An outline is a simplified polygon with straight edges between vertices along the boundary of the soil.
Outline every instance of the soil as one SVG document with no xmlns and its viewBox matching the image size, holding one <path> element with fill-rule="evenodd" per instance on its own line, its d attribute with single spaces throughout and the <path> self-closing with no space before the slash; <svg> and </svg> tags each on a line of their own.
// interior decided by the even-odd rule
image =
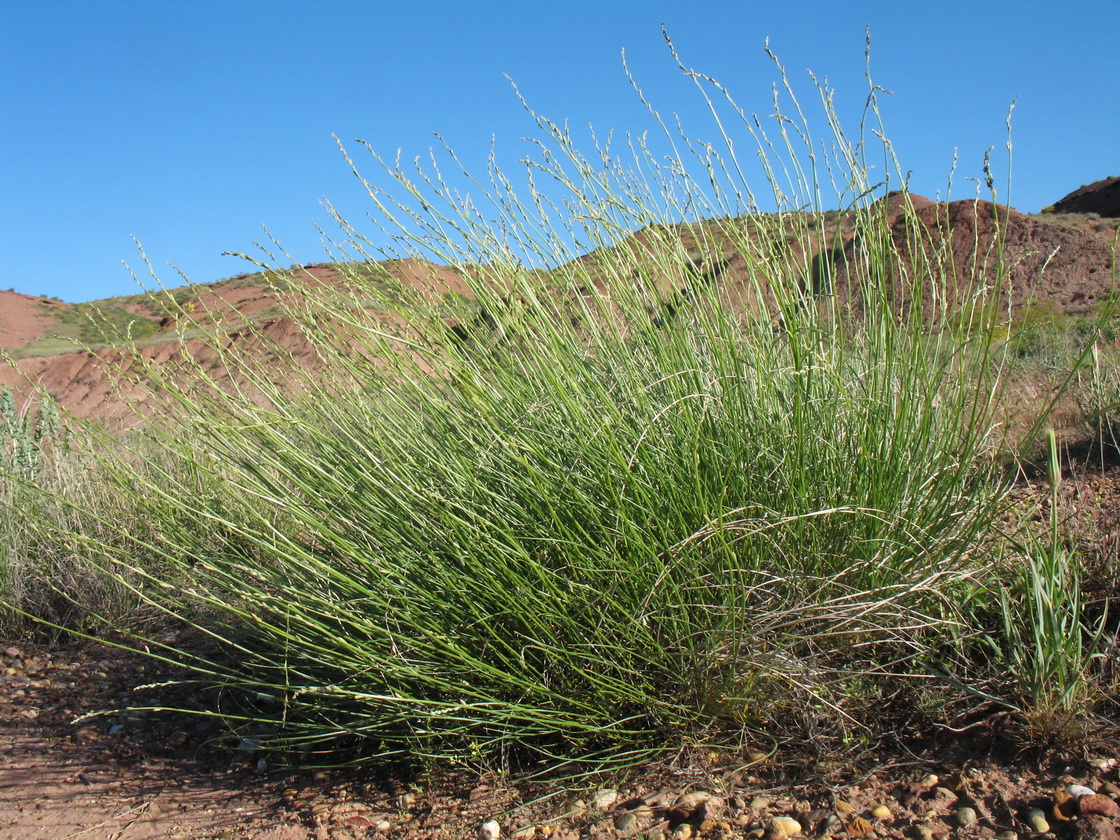
<svg viewBox="0 0 1120 840">
<path fill-rule="evenodd" d="M 1103 795 L 1102 811 L 1120 802 L 1120 735 L 1104 728 L 1064 741 L 1058 751 L 1020 751 L 999 714 L 961 731 L 918 733 L 905 744 L 872 753 L 807 758 L 804 754 L 684 751 L 674 759 L 583 790 L 472 771 L 430 770 L 425 776 L 393 765 L 326 772 L 271 765 L 271 757 L 230 736 L 215 717 L 166 711 L 127 712 L 129 706 L 203 709 L 189 686 L 177 683 L 171 665 L 97 642 L 40 645 L 18 640 L 0 644 L 0 836 L 11 840 L 251 838 L 255 840 L 318 840 L 474 838 L 490 819 L 516 840 L 585 840 L 641 836 L 650 840 L 730 837 L 782 840 L 775 817 L 794 817 L 806 836 L 984 840 L 1008 830 L 1030 835 L 1029 809 L 1039 809 L 1058 839 L 1114 840 L 1120 817 L 1079 814 L 1075 802 L 1054 810 L 1069 785 L 1084 785 Z M 1090 592 L 1115 593 L 1120 572 L 1120 463 L 1090 452 L 1077 452 L 1061 487 L 1060 514 L 1081 545 Z M 1025 476 L 1015 493 L 1043 519 L 1048 491 L 1042 476 Z M 975 810 L 976 822 L 960 825 L 965 807 Z"/>
</svg>

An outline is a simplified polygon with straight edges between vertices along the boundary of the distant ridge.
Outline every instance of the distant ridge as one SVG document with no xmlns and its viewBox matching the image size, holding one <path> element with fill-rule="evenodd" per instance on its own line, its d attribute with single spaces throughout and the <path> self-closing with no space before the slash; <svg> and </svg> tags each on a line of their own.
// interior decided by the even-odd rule
<svg viewBox="0 0 1120 840">
<path fill-rule="evenodd" d="M 1120 176 L 1112 176 L 1081 187 L 1065 196 L 1053 205 L 1054 213 L 1074 213 L 1083 214 L 1094 213 L 1102 217 L 1120 218 Z"/>
</svg>

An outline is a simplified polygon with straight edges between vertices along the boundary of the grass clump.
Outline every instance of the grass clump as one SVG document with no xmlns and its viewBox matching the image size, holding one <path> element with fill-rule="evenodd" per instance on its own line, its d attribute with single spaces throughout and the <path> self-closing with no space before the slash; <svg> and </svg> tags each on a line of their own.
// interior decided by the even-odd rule
<svg viewBox="0 0 1120 840">
<path fill-rule="evenodd" d="M 879 737 L 890 713 L 910 714 L 897 699 L 949 648 L 976 632 L 967 604 L 983 590 L 1005 491 L 988 468 L 1000 366 L 989 341 L 950 326 L 970 320 L 940 309 L 950 268 L 936 249 L 902 262 L 868 174 L 869 138 L 847 139 L 822 89 L 831 155 L 821 161 L 800 107 L 776 117 L 773 140 L 710 79 L 685 70 L 724 121 L 716 145 L 665 132 L 673 154 L 666 163 L 644 139 L 632 138 L 625 159 L 600 142 L 584 155 L 565 130 L 539 116 L 538 156 L 527 165 L 527 199 L 496 166 L 462 198 L 435 171 L 387 165 L 398 191 L 386 193 L 363 181 L 383 221 L 399 225 L 389 250 L 417 272 L 355 273 L 347 290 L 293 292 L 289 312 L 315 350 L 301 369 L 257 326 L 194 351 L 190 377 L 150 364 L 140 374 L 178 408 L 149 430 L 166 457 L 134 469 L 147 444 L 126 438 L 104 480 L 138 499 L 141 534 L 102 518 L 87 545 L 137 598 L 201 629 L 219 644 L 215 655 L 166 650 L 223 692 L 226 718 L 273 746 L 306 753 L 349 740 L 366 754 L 556 766 L 578 759 L 623 766 L 694 740 L 795 740 L 826 746 Z M 776 209 L 761 213 L 735 149 L 755 143 Z M 349 265 L 363 266 L 379 253 L 339 218 Z M 821 181 L 830 179 L 850 226 L 837 225 L 820 204 Z M 995 270 L 972 278 L 979 295 L 1003 281 Z M 898 172 L 884 140 L 881 165 Z M 873 87 L 864 120 L 877 119 Z M 558 183 L 562 198 L 534 187 Z"/>
</svg>

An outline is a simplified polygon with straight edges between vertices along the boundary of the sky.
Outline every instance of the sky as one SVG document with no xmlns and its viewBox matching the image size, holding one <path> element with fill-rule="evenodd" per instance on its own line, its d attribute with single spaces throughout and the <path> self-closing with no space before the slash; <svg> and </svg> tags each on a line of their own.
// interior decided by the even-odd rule
<svg viewBox="0 0 1120 840">
<path fill-rule="evenodd" d="M 571 126 L 574 137 L 647 132 L 653 123 L 623 71 L 622 53 L 638 85 L 661 115 L 677 114 L 692 137 L 713 131 L 703 101 L 680 72 L 661 35 L 664 26 L 685 64 L 722 82 L 746 113 L 770 114 L 777 71 L 764 50 L 768 38 L 817 132 L 827 133 L 807 70 L 835 88 L 837 109 L 849 133 L 856 132 L 867 92 L 865 38 L 870 30 L 870 70 L 874 83 L 891 91 L 879 101 L 885 128 L 914 192 L 933 198 L 972 198 L 990 147 L 998 200 L 1033 213 L 1082 185 L 1120 172 L 1120 66 L 1115 47 L 1115 0 L 1086 0 L 1061 7 L 1036 0 L 885 2 L 582 0 L 393 0 L 0 0 L 0 288 L 82 302 L 140 291 L 125 262 L 151 286 L 135 243 L 139 241 L 164 286 L 211 282 L 252 268 L 225 251 L 249 252 L 269 234 L 283 246 L 280 265 L 326 261 L 320 230 L 331 229 L 326 200 L 376 244 L 381 232 L 377 213 L 332 138 L 341 139 L 366 177 L 378 184 L 377 163 L 352 141 L 362 138 L 382 155 L 410 160 L 445 140 L 468 170 L 484 173 L 492 146 L 501 165 L 514 168 L 540 133 L 510 85 L 511 78 L 534 112 Z M 1010 157 L 1007 120 L 1013 102 Z"/>
</svg>

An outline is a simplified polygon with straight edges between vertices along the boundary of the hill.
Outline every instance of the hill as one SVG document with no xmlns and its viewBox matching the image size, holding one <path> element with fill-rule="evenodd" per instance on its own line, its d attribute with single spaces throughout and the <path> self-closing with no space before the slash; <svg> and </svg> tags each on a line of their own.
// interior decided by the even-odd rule
<svg viewBox="0 0 1120 840">
<path fill-rule="evenodd" d="M 360 285 L 396 278 L 437 300 L 464 295 L 468 288 L 456 271 L 416 259 L 354 265 L 325 264 L 241 275 L 216 282 L 75 305 L 11 292 L 0 292 L 0 347 L 12 355 L 12 364 L 0 370 L 0 383 L 22 396 L 37 387 L 50 393 L 64 408 L 79 417 L 128 422 L 132 410 L 123 408 L 120 373 L 131 367 L 124 339 L 129 335 L 143 357 L 173 366 L 190 354 L 211 353 L 198 338 L 205 332 L 220 331 L 232 342 L 243 342 L 256 330 L 302 366 L 314 366 L 314 352 L 305 334 L 285 313 L 284 298 L 302 285 L 346 288 L 360 305 Z M 1088 315 L 1113 292 L 1116 221 L 1081 213 L 1026 215 L 1002 205 L 976 200 L 937 203 L 917 195 L 907 196 L 912 210 L 907 213 L 903 196 L 882 199 L 877 208 L 888 216 L 892 245 L 912 265 L 920 250 L 949 253 L 957 274 L 948 285 L 965 301 L 979 278 L 992 283 L 1000 270 L 1007 270 L 1001 298 L 1018 311 L 1031 301 L 1053 312 Z M 667 236 L 677 239 L 694 268 L 730 288 L 748 285 L 754 266 L 726 232 L 726 221 L 676 225 L 670 229 L 639 231 L 617 247 L 653 248 Z M 788 236 L 793 259 L 805 262 L 807 283 L 820 293 L 829 282 L 843 295 L 847 267 L 857 258 L 860 245 L 850 217 L 834 211 L 821 217 L 796 219 L 792 223 L 820 225 L 817 253 L 801 255 L 798 236 Z M 579 259 L 580 269 L 593 278 L 599 261 L 595 253 Z M 665 295 L 686 293 L 666 277 Z M 761 225 L 767 220 L 744 216 L 734 224 Z M 1094 196 L 1109 192 L 1117 179 L 1106 179 Z"/>
</svg>

